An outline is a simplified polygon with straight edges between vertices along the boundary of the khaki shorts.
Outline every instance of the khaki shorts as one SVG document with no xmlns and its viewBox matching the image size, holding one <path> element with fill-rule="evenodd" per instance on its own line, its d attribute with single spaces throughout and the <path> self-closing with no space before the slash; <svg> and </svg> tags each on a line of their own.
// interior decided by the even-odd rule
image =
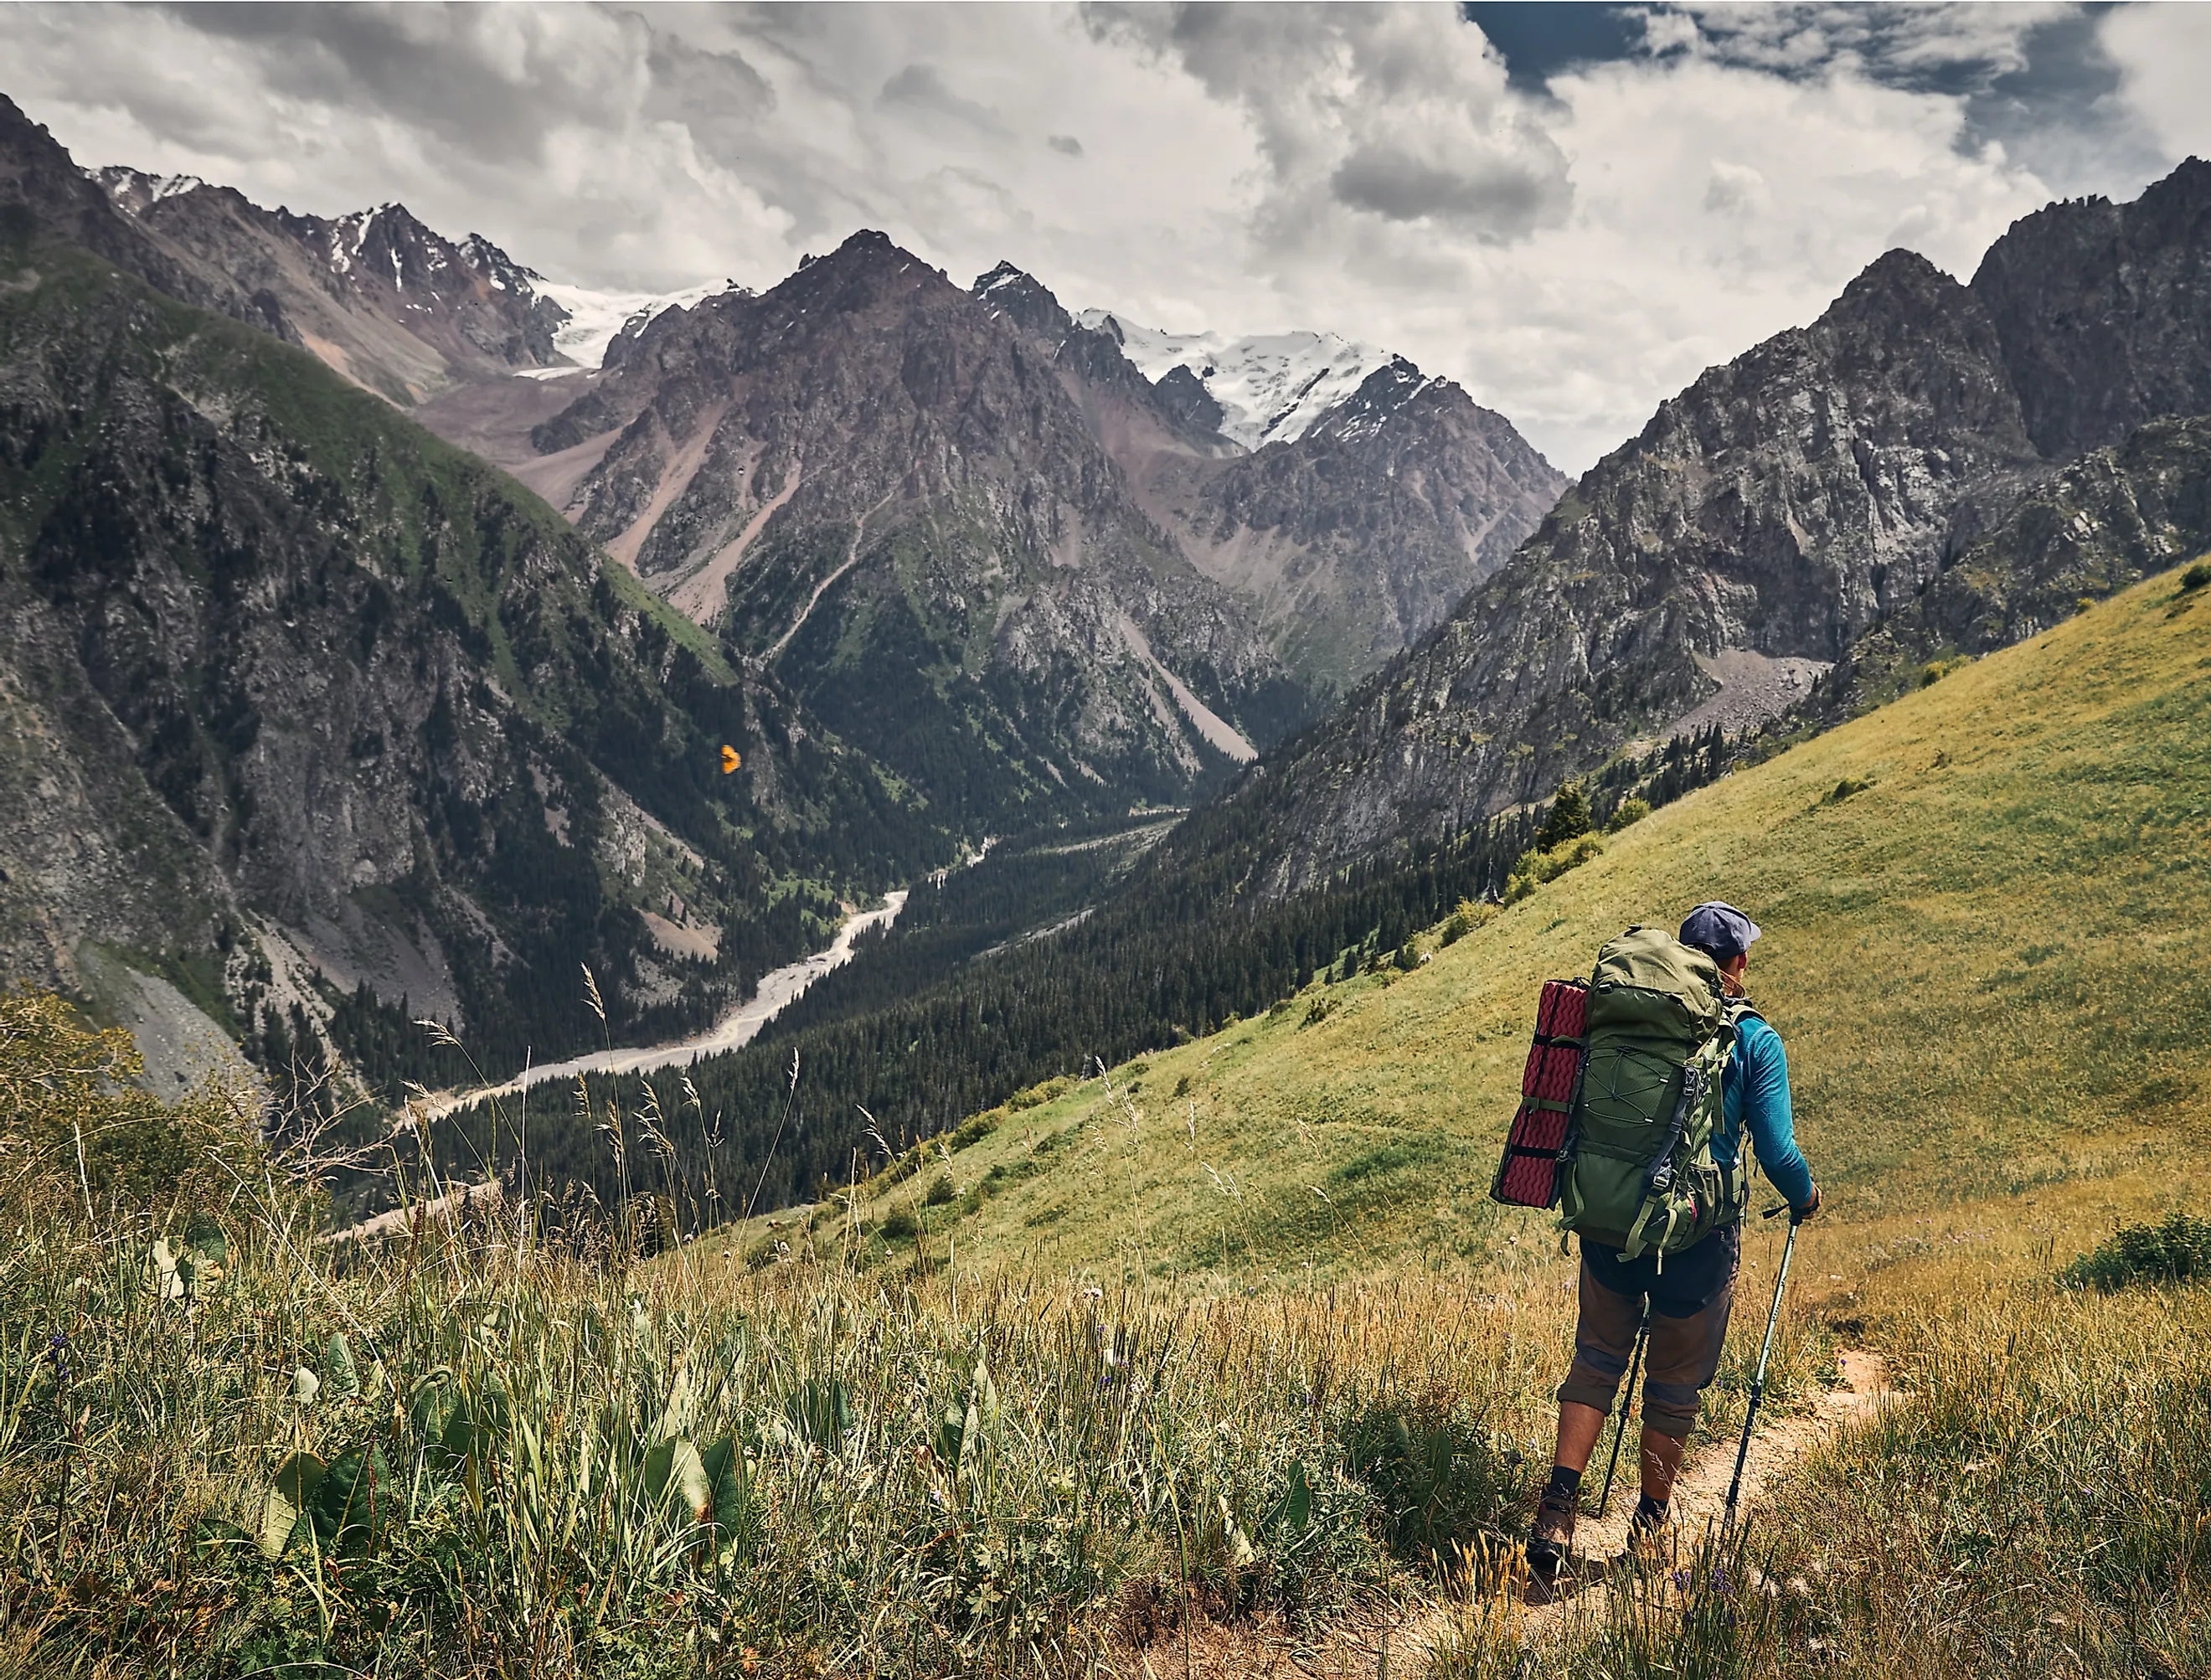
<svg viewBox="0 0 2211 1680">
<path fill-rule="evenodd" d="M 1622 1264 L 1608 1253 L 1583 1257 L 1574 1359 L 1557 1398 L 1608 1413 L 1630 1362 L 1646 1298 L 1651 1307 L 1650 1335 L 1645 1355 L 1643 1400 L 1645 1428 L 1677 1440 L 1687 1438 L 1695 1422 L 1701 1393 L 1717 1374 L 1731 1310 L 1733 1283 L 1739 1261 L 1740 1227 L 1729 1225 L 1714 1232 L 1693 1248 L 1670 1258 L 1661 1273 L 1648 1261 Z"/>
</svg>

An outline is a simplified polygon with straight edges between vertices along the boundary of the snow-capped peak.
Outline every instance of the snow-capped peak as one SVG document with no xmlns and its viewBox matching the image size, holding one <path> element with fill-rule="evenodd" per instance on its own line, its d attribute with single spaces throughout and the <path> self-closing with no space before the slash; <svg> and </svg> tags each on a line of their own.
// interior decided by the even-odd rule
<svg viewBox="0 0 2211 1680">
<path fill-rule="evenodd" d="M 128 212 L 136 215 L 153 203 L 206 186 L 203 179 L 190 174 L 156 175 L 126 166 L 116 165 L 101 167 L 85 167 L 82 172 L 107 193 L 112 201 Z"/>
<path fill-rule="evenodd" d="M 1368 375 L 1396 360 L 1389 353 L 1330 334 L 1301 331 L 1232 338 L 1218 333 L 1173 334 L 1136 324 L 1106 311 L 1089 308 L 1076 317 L 1084 327 L 1117 335 L 1129 360 L 1155 383 L 1176 367 L 1186 367 L 1224 412 L 1221 432 L 1248 449 L 1299 437 L 1325 414 L 1358 390 Z"/>
<path fill-rule="evenodd" d="M 671 294 L 613 292 L 535 278 L 532 289 L 565 311 L 566 318 L 554 334 L 554 348 L 572 362 L 590 370 L 602 367 L 609 346 L 627 330 L 641 327 L 669 307 L 691 308 L 708 298 L 740 289 L 733 280 L 715 281 Z M 554 378 L 573 370 L 566 367 L 526 371 L 531 377 Z"/>
</svg>

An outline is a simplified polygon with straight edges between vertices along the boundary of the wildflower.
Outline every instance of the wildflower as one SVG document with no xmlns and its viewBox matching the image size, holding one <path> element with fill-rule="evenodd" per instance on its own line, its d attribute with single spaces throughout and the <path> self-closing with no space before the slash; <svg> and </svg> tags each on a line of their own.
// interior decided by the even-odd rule
<svg viewBox="0 0 2211 1680">
<path fill-rule="evenodd" d="M 71 1378 L 67 1356 L 69 1342 L 65 1333 L 57 1330 L 51 1336 L 48 1352 L 48 1356 L 53 1367 L 58 1384 L 66 1386 Z"/>
</svg>

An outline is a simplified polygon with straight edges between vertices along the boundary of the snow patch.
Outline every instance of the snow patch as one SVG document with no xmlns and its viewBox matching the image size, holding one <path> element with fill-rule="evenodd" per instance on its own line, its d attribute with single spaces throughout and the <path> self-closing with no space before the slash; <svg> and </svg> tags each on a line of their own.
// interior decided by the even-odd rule
<svg viewBox="0 0 2211 1680">
<path fill-rule="evenodd" d="M 555 350 L 585 369 L 600 368 L 609 347 L 632 323 L 641 325 L 671 307 L 690 308 L 706 300 L 738 288 L 733 280 L 715 281 L 672 294 L 614 292 L 538 279 L 533 289 L 566 311 L 566 318 L 554 337 Z M 524 370 L 532 378 L 555 378 L 576 371 L 572 367 Z"/>
<path fill-rule="evenodd" d="M 1157 381 L 1177 366 L 1187 367 L 1224 411 L 1221 433 L 1248 449 L 1300 437 L 1330 410 L 1352 394 L 1370 373 L 1394 361 L 1390 353 L 1329 333 L 1303 331 L 1233 337 L 1213 332 L 1175 334 L 1131 324 L 1106 311 L 1087 308 L 1076 317 L 1083 327 L 1115 334 L 1130 360 L 1148 379 Z"/>
</svg>

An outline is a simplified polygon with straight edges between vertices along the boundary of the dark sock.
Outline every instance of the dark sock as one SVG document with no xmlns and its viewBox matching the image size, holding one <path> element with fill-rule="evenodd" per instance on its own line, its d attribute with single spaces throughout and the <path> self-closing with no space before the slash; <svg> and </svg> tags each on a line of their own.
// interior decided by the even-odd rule
<svg viewBox="0 0 2211 1680">
<path fill-rule="evenodd" d="M 1584 1473 L 1560 1465 L 1554 1465 L 1546 1490 L 1546 1495 L 1554 1495 L 1571 1506 L 1577 1501 Z"/>
<path fill-rule="evenodd" d="M 1638 1522 L 1646 1526 L 1663 1524 L 1666 1518 L 1668 1508 L 1667 1503 L 1656 1501 L 1647 1492 L 1640 1495 L 1635 1515 Z"/>
</svg>

